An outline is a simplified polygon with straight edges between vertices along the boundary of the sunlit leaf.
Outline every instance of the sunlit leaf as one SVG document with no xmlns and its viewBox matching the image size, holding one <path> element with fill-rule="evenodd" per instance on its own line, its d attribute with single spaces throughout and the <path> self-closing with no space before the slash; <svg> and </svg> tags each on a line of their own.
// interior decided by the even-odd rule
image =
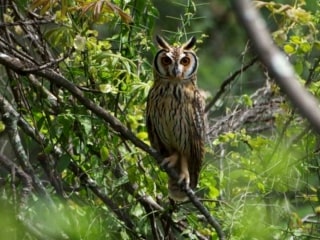
<svg viewBox="0 0 320 240">
<path fill-rule="evenodd" d="M 288 54 L 292 54 L 296 52 L 295 48 L 291 45 L 290 44 L 286 44 L 284 47 L 284 51 Z"/>
<path fill-rule="evenodd" d="M 5 125 L 1 120 L 0 122 L 0 133 L 4 131 L 5 129 Z"/>
<path fill-rule="evenodd" d="M 86 44 L 86 38 L 82 36 L 78 35 L 77 35 L 74 40 L 74 48 L 80 51 L 84 51 Z"/>
<path fill-rule="evenodd" d="M 105 160 L 109 158 L 109 150 L 106 146 L 102 146 L 100 149 L 100 156 L 102 160 Z"/>
</svg>

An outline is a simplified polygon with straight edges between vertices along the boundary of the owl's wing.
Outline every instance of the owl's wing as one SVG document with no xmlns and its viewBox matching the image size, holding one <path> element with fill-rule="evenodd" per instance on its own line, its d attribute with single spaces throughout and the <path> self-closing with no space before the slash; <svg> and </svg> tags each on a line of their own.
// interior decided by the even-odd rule
<svg viewBox="0 0 320 240">
<path fill-rule="evenodd" d="M 205 122 L 204 117 L 204 112 L 205 104 L 204 100 L 202 96 L 198 90 L 196 90 L 195 93 L 193 105 L 194 115 L 193 121 L 196 132 L 200 138 L 204 139 L 205 134 L 206 130 Z"/>
<path fill-rule="evenodd" d="M 154 124 L 151 118 L 151 109 L 150 104 L 152 104 L 149 100 L 150 96 L 151 95 L 149 95 L 147 103 L 146 125 L 150 143 L 152 147 L 160 153 L 163 157 L 167 157 L 168 155 L 168 151 L 165 146 L 160 139 L 158 135 L 157 129 L 156 129 Z"/>
<path fill-rule="evenodd" d="M 205 129 L 206 129 L 205 125 L 204 116 L 204 101 L 200 93 L 196 89 L 194 100 L 192 104 L 193 109 L 192 120 L 192 136 L 193 136 L 190 140 L 190 157 L 188 160 L 190 179 L 190 187 L 195 188 L 197 184 L 202 163 L 202 159 L 204 155 Z"/>
</svg>

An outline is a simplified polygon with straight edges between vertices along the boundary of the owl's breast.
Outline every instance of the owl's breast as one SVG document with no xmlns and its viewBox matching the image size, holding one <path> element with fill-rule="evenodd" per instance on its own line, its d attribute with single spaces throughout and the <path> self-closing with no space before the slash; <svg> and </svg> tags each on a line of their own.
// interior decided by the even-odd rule
<svg viewBox="0 0 320 240">
<path fill-rule="evenodd" d="M 184 151 L 187 145 L 187 141 L 191 136 L 192 121 L 194 113 L 192 105 L 194 96 L 194 93 L 180 84 L 175 85 L 171 85 L 167 85 L 155 87 L 150 94 L 150 101 L 152 101 L 152 109 L 149 110 L 150 118 L 159 138 L 166 146 L 171 151 Z"/>
</svg>

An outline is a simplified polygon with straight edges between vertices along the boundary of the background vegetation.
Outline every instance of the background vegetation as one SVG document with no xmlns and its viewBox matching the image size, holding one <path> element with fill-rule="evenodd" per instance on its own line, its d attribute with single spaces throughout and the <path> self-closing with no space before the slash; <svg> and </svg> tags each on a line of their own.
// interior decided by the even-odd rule
<svg viewBox="0 0 320 240">
<path fill-rule="evenodd" d="M 83 1 L 15 0 L 0 2 L 0 177 L 0 213 L 1 239 L 218 239 L 217 234 L 192 202 L 172 204 L 167 197 L 167 173 L 161 170 L 151 153 L 139 141 L 148 143 L 145 125 L 145 107 L 146 97 L 152 84 L 152 56 L 158 50 L 153 41 L 155 34 L 161 34 L 174 43 L 182 42 L 192 35 L 197 37 L 200 62 L 198 81 L 207 98 L 208 132 L 207 151 L 197 194 L 203 204 L 218 221 L 228 239 L 319 239 L 320 193 L 319 139 L 307 122 L 298 114 L 299 110 L 292 107 L 256 56 L 228 1 L 219 0 L 205 1 L 178 0 L 170 1 L 115 0 Z M 285 0 L 279 1 L 253 1 L 261 11 L 276 43 L 287 55 L 302 83 L 314 96 L 319 97 L 320 48 L 319 29 L 320 14 L 319 1 Z"/>
</svg>

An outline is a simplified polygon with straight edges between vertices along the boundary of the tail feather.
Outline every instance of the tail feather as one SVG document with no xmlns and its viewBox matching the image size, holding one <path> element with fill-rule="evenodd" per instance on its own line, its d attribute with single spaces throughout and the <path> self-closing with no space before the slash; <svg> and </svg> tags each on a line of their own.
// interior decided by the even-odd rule
<svg viewBox="0 0 320 240">
<path fill-rule="evenodd" d="M 168 183 L 168 189 L 170 198 L 177 201 L 185 201 L 189 198 L 188 197 L 184 191 L 182 190 L 180 186 L 177 182 L 177 181 L 171 178 L 169 178 Z M 195 189 L 195 187 L 191 186 L 190 185 L 191 189 Z"/>
<path fill-rule="evenodd" d="M 188 198 L 184 191 L 183 192 L 176 180 L 173 179 L 169 177 L 168 184 L 169 195 L 173 200 L 178 201 L 184 201 L 188 199 Z"/>
</svg>

